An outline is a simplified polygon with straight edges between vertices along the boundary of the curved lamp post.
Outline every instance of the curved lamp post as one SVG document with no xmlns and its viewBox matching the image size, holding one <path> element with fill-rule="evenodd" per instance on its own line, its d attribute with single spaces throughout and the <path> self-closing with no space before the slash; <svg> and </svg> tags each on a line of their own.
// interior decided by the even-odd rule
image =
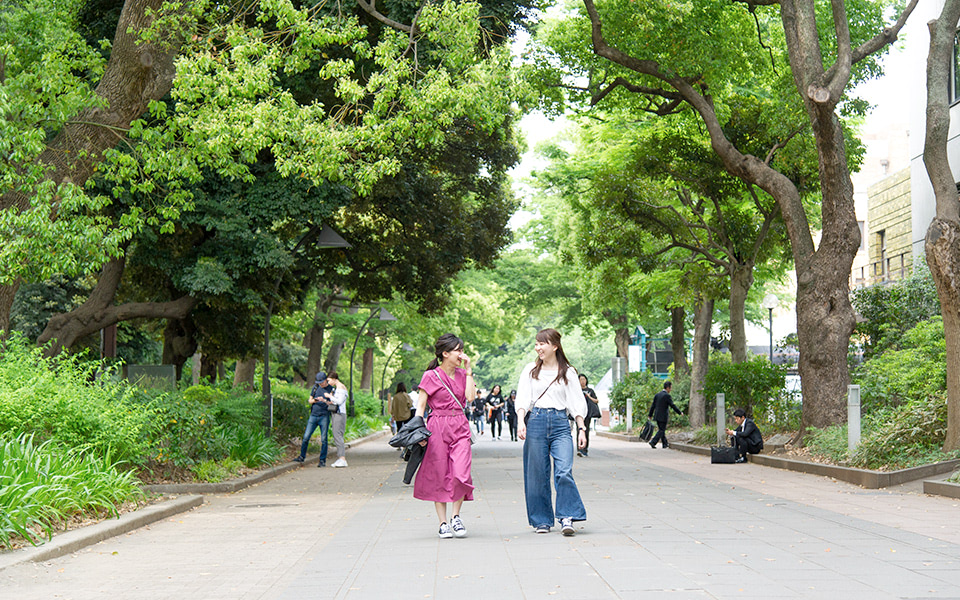
<svg viewBox="0 0 960 600">
<path fill-rule="evenodd" d="M 773 344 L 772 321 L 772 315 L 773 309 L 777 307 L 779 303 L 779 300 L 777 296 L 773 294 L 767 294 L 762 301 L 762 306 L 768 309 L 769 313 L 769 338 L 770 342 L 769 351 L 769 359 L 772 365 L 773 363 Z"/>
<path fill-rule="evenodd" d="M 274 287 L 273 294 L 268 304 L 264 327 L 264 338 L 262 388 L 264 403 L 268 415 L 267 424 L 269 429 L 273 429 L 273 401 L 270 384 L 270 369 L 269 350 L 272 312 L 282 279 L 283 272 L 277 277 Z M 327 225 L 318 226 L 314 225 L 297 243 L 291 251 L 289 256 L 294 257 L 307 240 L 316 235 L 317 239 L 315 245 L 319 248 L 349 248 L 353 246 Z"/>
<path fill-rule="evenodd" d="M 376 316 L 382 321 L 394 321 L 398 319 L 382 307 L 378 307 L 379 311 L 375 308 L 371 310 L 371 314 L 366 320 L 358 331 L 353 344 L 350 357 L 350 370 L 349 391 L 348 416 L 352 417 L 355 416 L 355 408 L 353 390 L 353 371 L 355 352 L 358 341 L 361 334 L 372 319 Z"/>
<path fill-rule="evenodd" d="M 410 352 L 415 349 L 407 343 L 402 343 L 396 347 L 387 358 L 384 365 L 382 372 L 381 381 L 381 385 L 380 389 L 384 390 L 385 375 L 389 362 L 392 357 L 398 350 L 402 348 L 406 352 Z M 384 411 L 384 404 L 382 399 L 381 401 L 381 415 L 385 414 Z"/>
</svg>

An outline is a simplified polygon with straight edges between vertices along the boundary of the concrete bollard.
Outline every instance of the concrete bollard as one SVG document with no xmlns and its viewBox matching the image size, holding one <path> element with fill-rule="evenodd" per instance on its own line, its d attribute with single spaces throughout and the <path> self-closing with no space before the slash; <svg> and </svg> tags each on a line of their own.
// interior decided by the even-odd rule
<svg viewBox="0 0 960 600">
<path fill-rule="evenodd" d="M 718 393 L 716 396 L 716 416 L 717 438 L 717 443 L 720 445 L 725 445 L 725 431 L 726 427 L 725 414 L 725 393 Z"/>
<path fill-rule="evenodd" d="M 848 415 L 848 451 L 852 453 L 859 443 L 861 436 L 861 410 L 860 385 L 848 385 L 848 399 L 847 403 Z"/>
<path fill-rule="evenodd" d="M 626 431 L 631 431 L 633 422 L 633 413 L 632 409 L 633 405 L 633 399 L 628 398 L 626 401 Z"/>
</svg>

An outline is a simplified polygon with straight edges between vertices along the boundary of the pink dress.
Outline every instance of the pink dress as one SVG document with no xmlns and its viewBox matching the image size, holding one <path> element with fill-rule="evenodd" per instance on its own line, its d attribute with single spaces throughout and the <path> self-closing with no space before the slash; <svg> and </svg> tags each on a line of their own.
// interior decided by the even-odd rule
<svg viewBox="0 0 960 600">
<path fill-rule="evenodd" d="M 452 381 L 440 368 L 424 372 L 419 388 L 427 394 L 427 404 L 431 411 L 426 423 L 427 428 L 431 433 L 414 484 L 414 498 L 437 502 L 453 502 L 461 499 L 473 501 L 473 488 L 471 472 L 472 453 L 470 439 L 470 426 L 463 409 L 466 380 L 466 372 L 457 368 Z M 456 401 L 438 379 L 437 374 L 457 396 Z"/>
</svg>

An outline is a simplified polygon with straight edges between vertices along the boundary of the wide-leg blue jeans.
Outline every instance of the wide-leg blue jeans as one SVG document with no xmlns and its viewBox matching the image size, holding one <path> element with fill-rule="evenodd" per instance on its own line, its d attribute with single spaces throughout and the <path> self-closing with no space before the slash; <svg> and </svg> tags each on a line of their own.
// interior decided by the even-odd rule
<svg viewBox="0 0 960 600">
<path fill-rule="evenodd" d="M 586 520 L 586 511 L 572 474 L 573 456 L 574 451 L 570 423 L 564 410 L 535 408 L 530 412 L 523 451 L 524 481 L 526 504 L 529 524 L 534 527 L 554 525 L 556 519 L 569 518 L 575 521 Z M 552 507 L 551 466 L 553 473 L 553 486 L 556 490 L 556 509 Z"/>
<path fill-rule="evenodd" d="M 320 428 L 321 446 L 321 452 L 319 458 L 320 463 L 325 462 L 328 450 L 328 435 L 330 420 L 330 413 L 316 415 L 312 415 L 309 417 L 302 441 L 299 458 L 305 459 L 310 439 L 318 427 Z"/>
</svg>

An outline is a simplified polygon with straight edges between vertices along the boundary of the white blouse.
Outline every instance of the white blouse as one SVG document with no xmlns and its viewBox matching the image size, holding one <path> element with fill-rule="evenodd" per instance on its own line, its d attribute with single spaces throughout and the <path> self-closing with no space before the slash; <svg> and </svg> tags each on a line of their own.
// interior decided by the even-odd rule
<svg viewBox="0 0 960 600">
<path fill-rule="evenodd" d="M 550 370 L 542 368 L 537 379 L 533 379 L 530 374 L 536 363 L 529 363 L 522 371 L 517 387 L 516 409 L 529 412 L 533 407 L 565 410 L 570 417 L 585 417 L 587 413 L 586 401 L 579 384 L 578 374 L 573 367 L 569 367 L 566 374 L 567 382 L 556 380 L 558 373 L 557 369 Z"/>
</svg>

